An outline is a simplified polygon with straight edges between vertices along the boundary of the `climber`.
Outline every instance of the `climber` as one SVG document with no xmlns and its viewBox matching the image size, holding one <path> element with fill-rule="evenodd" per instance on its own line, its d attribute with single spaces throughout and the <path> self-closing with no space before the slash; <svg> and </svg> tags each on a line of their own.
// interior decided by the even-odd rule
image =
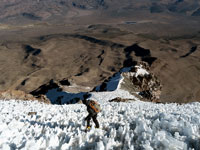
<svg viewBox="0 0 200 150">
<path fill-rule="evenodd" d="M 85 104 L 87 106 L 87 110 L 89 114 L 88 115 L 85 119 L 86 122 L 87 120 L 87 125 L 86 130 L 89 130 L 91 128 L 90 124 L 90 120 L 93 119 L 93 121 L 95 124 L 95 128 L 99 128 L 99 123 L 97 119 L 97 114 L 101 111 L 99 103 L 93 100 L 82 100 L 83 104 Z"/>
</svg>

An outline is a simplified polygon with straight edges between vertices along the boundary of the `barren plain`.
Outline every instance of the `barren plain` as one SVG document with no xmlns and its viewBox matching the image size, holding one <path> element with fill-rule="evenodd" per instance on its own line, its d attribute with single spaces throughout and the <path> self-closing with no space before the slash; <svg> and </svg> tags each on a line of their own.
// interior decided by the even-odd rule
<svg viewBox="0 0 200 150">
<path fill-rule="evenodd" d="M 45 1 L 5 0 L 0 2 L 0 90 L 16 89 L 29 93 L 52 80 L 59 82 L 67 80 L 68 84 L 80 87 L 82 91 L 89 91 L 117 72 L 124 67 L 129 67 L 135 61 L 147 61 L 151 67 L 151 71 L 159 77 L 163 85 L 161 98 L 161 102 L 176 102 L 181 103 L 195 101 L 200 101 L 200 18 L 199 10 L 200 6 L 198 0 L 180 0 L 174 1 L 163 0 L 158 2 L 145 0 L 141 1 L 133 0 L 117 1 L 105 0 L 79 1 L 68 0 Z M 148 55 L 142 53 L 138 54 L 140 50 L 149 51 Z"/>
</svg>

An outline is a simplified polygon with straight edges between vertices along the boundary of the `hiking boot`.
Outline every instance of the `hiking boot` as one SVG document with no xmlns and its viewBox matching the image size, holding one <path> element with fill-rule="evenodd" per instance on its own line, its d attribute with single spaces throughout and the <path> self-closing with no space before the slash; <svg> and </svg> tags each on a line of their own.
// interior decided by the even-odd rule
<svg viewBox="0 0 200 150">
<path fill-rule="evenodd" d="M 92 126 L 87 126 L 85 130 L 85 132 L 86 132 L 90 131 L 91 127 Z"/>
</svg>

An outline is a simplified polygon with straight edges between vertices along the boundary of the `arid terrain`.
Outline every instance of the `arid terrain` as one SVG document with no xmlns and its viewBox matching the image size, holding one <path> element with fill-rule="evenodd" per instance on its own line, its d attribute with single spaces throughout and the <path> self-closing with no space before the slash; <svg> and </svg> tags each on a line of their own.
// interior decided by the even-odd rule
<svg viewBox="0 0 200 150">
<path fill-rule="evenodd" d="M 50 82 L 52 79 L 64 85 L 77 86 L 79 92 L 84 91 L 90 91 L 117 72 L 122 68 L 131 66 L 134 61 L 144 61 L 149 63 L 152 72 L 160 79 L 163 86 L 161 97 L 161 102 L 183 102 L 200 101 L 200 3 L 196 0 L 163 0 L 159 1 L 147 0 L 92 0 L 88 1 L 80 0 L 57 0 L 53 1 L 47 0 L 2 0 L 0 6 L 0 90 L 6 90 L 10 89 L 21 90 L 29 93 Z"/>
</svg>

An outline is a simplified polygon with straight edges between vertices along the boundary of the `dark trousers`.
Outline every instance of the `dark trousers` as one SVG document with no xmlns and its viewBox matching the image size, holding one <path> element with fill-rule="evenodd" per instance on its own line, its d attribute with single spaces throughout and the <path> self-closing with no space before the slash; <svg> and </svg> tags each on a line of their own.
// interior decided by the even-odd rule
<svg viewBox="0 0 200 150">
<path fill-rule="evenodd" d="M 90 122 L 91 118 L 92 118 L 96 126 L 96 128 L 99 128 L 99 123 L 97 119 L 97 114 L 95 115 L 93 115 L 89 113 L 87 117 L 85 119 L 87 122 L 87 127 L 90 127 Z"/>
</svg>

